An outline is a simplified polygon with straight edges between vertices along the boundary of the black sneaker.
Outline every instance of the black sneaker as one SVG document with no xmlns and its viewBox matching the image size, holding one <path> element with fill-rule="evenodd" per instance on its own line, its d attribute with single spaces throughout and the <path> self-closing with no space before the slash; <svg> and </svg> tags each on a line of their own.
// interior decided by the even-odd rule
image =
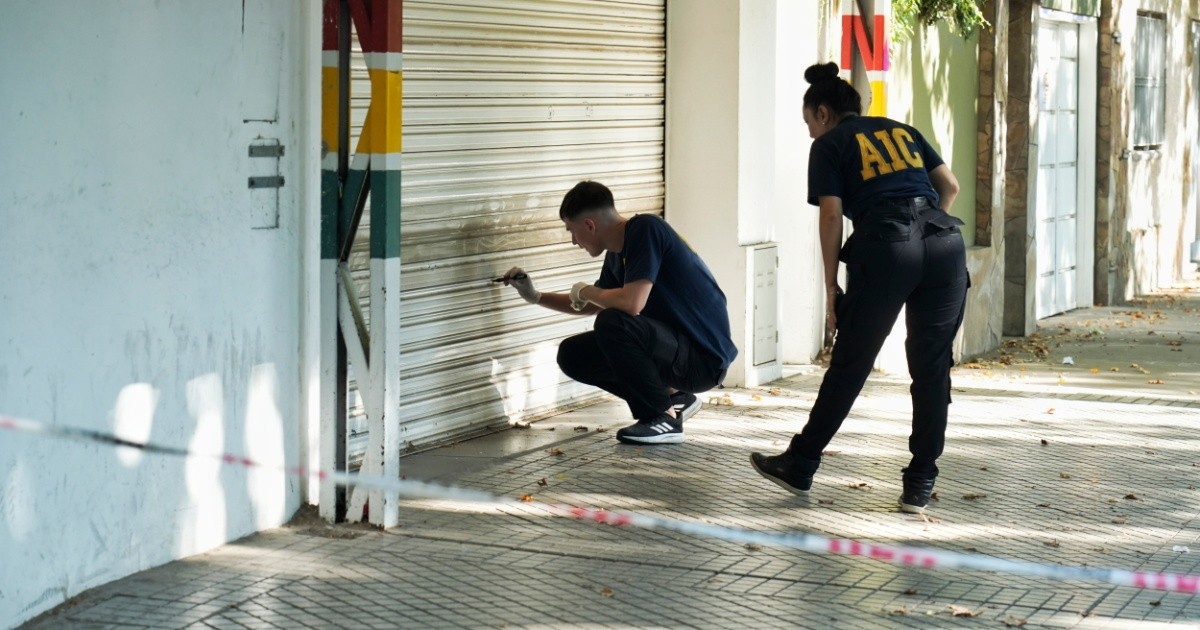
<svg viewBox="0 0 1200 630">
<path fill-rule="evenodd" d="M 617 440 L 623 443 L 654 444 L 682 443 L 684 438 L 682 422 L 664 413 L 651 420 L 644 420 L 618 430 L 616 434 Z"/>
<path fill-rule="evenodd" d="M 755 452 L 750 455 L 751 464 L 759 474 L 792 493 L 801 496 L 807 496 L 812 484 L 814 474 L 820 464 L 820 460 L 810 460 L 790 451 L 786 451 L 780 455 L 770 456 Z"/>
<path fill-rule="evenodd" d="M 910 473 L 908 468 L 902 469 L 903 477 L 903 492 L 899 500 L 900 511 L 913 514 L 923 514 L 931 498 L 936 477 L 936 473 Z"/>
<path fill-rule="evenodd" d="M 670 395 L 670 401 L 680 422 L 686 421 L 701 409 L 702 404 L 698 397 L 690 393 L 681 391 Z"/>
</svg>

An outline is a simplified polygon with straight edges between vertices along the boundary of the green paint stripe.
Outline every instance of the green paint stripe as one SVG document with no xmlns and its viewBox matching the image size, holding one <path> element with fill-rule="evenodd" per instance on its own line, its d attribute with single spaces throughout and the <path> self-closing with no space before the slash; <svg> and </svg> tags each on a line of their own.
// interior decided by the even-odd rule
<svg viewBox="0 0 1200 630">
<path fill-rule="evenodd" d="M 340 234 L 347 234 L 356 201 L 361 193 L 367 181 L 366 170 L 350 169 L 347 174 L 347 178 L 343 190 L 339 219 L 341 228 Z"/>
<path fill-rule="evenodd" d="M 339 208 L 339 187 L 338 176 L 336 171 L 322 170 L 321 179 L 321 259 L 334 259 L 338 258 Z"/>
<path fill-rule="evenodd" d="M 401 171 L 371 171 L 371 258 L 396 258 L 400 257 L 401 193 Z"/>
</svg>

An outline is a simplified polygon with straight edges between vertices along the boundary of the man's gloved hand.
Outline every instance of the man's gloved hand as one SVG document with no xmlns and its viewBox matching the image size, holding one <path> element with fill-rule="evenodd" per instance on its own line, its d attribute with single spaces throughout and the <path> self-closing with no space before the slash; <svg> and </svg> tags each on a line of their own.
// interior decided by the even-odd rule
<svg viewBox="0 0 1200 630">
<path fill-rule="evenodd" d="M 505 283 L 514 287 L 522 298 L 527 302 L 531 304 L 536 304 L 540 301 L 541 293 L 535 289 L 532 279 L 519 267 L 514 267 L 505 274 L 504 279 Z"/>
<path fill-rule="evenodd" d="M 581 292 L 584 288 L 592 286 L 585 282 L 577 282 L 573 287 L 570 293 L 571 307 L 576 311 L 582 311 L 589 302 L 581 296 Z"/>
</svg>

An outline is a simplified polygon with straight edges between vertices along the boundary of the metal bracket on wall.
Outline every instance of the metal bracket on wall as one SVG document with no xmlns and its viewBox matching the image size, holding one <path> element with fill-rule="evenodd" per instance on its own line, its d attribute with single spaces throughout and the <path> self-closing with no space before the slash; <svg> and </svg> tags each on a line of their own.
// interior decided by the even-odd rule
<svg viewBox="0 0 1200 630">
<path fill-rule="evenodd" d="M 248 178 L 248 186 L 250 189 L 271 188 L 280 188 L 285 184 L 284 177 L 280 175 L 275 176 L 253 176 Z"/>
</svg>

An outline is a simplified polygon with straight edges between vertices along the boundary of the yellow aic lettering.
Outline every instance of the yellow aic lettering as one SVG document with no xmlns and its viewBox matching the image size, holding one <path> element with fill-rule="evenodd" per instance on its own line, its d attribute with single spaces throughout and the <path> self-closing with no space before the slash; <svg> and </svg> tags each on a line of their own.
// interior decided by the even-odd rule
<svg viewBox="0 0 1200 630">
<path fill-rule="evenodd" d="M 925 165 L 919 151 L 914 154 L 911 149 L 915 145 L 915 141 L 907 131 L 902 128 L 893 128 L 892 133 L 902 153 L 906 162 L 914 168 L 921 168 Z"/>
<path fill-rule="evenodd" d="M 861 175 L 863 181 L 867 181 L 882 174 L 889 174 L 893 172 L 892 167 L 888 164 L 879 151 L 864 133 L 860 132 L 855 135 L 860 148 L 861 161 L 863 165 Z"/>
<path fill-rule="evenodd" d="M 913 138 L 905 129 L 897 127 L 890 130 L 878 130 L 873 133 L 874 138 L 887 154 L 886 159 L 876 143 L 864 133 L 857 133 L 856 137 L 859 147 L 863 167 L 861 173 L 863 181 L 909 168 L 920 168 L 925 165 L 919 151 L 914 151 L 916 144 Z"/>
</svg>

